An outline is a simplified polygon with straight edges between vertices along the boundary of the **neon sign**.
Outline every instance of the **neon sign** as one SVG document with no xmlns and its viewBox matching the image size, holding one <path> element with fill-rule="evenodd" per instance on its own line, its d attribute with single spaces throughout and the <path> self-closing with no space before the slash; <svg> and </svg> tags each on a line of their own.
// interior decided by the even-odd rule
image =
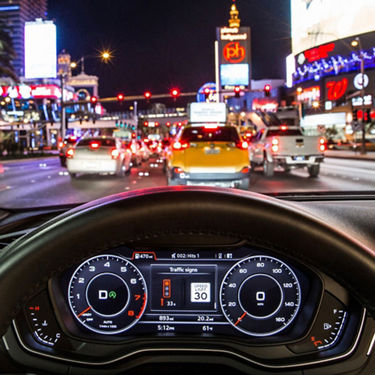
<svg viewBox="0 0 375 375">
<path fill-rule="evenodd" d="M 333 51 L 335 47 L 335 43 L 330 43 L 325 45 L 324 45 L 305 51 L 304 54 L 305 57 L 310 63 L 328 57 L 328 53 Z"/>
<path fill-rule="evenodd" d="M 230 62 L 231 63 L 238 63 L 242 62 L 245 58 L 246 56 L 246 52 L 245 47 L 241 46 L 239 42 L 231 42 L 227 44 L 226 44 L 224 48 L 223 49 L 223 55 L 226 61 Z"/>
<path fill-rule="evenodd" d="M 328 76 L 333 76 L 342 73 L 346 73 L 359 70 L 361 59 L 360 52 L 353 52 L 348 56 L 344 56 L 338 55 L 310 63 L 306 63 L 298 67 L 293 74 L 293 78 L 294 84 L 314 79 L 318 81 L 321 77 Z M 363 56 L 365 68 L 375 68 L 375 47 L 370 50 L 363 52 Z"/>
<path fill-rule="evenodd" d="M 334 101 L 342 97 L 345 93 L 348 86 L 348 79 L 346 78 L 341 79 L 343 80 L 337 81 L 329 81 L 326 83 L 327 91 L 327 96 L 328 100 Z"/>
</svg>

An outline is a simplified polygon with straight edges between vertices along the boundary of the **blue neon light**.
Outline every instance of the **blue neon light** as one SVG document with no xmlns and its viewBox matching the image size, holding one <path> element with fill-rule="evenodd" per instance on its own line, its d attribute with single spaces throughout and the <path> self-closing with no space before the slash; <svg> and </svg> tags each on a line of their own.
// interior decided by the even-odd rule
<svg viewBox="0 0 375 375">
<path fill-rule="evenodd" d="M 20 8 L 20 6 L 16 5 L 12 6 L 4 6 L 0 7 L 0 12 L 5 11 L 19 10 Z"/>
<path fill-rule="evenodd" d="M 339 55 L 313 62 L 304 64 L 298 67 L 296 71 L 293 75 L 293 82 L 296 84 L 310 80 L 319 80 L 321 77 L 337 75 L 341 73 L 347 73 L 359 70 L 361 61 L 360 52 L 353 52 L 348 56 L 343 56 Z M 375 47 L 371 50 L 367 51 L 363 51 L 363 55 L 365 68 L 375 68 Z"/>
</svg>

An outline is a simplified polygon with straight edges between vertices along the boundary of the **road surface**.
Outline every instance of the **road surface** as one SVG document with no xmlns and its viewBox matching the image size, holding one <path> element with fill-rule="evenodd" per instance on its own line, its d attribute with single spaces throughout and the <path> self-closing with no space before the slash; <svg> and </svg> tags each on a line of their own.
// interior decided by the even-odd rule
<svg viewBox="0 0 375 375">
<path fill-rule="evenodd" d="M 166 185 L 166 179 L 162 166 L 161 160 L 154 158 L 133 169 L 130 175 L 122 178 L 106 175 L 97 176 L 85 175 L 80 176 L 76 179 L 71 179 L 65 168 L 61 168 L 58 157 L 48 157 L 48 158 L 0 163 L 0 208 L 14 208 L 37 207 L 53 205 L 85 202 L 108 195 L 140 188 Z M 375 162 L 344 159 L 326 158 L 321 167 L 321 173 L 318 178 L 309 178 L 306 170 L 297 170 L 287 173 L 277 170 L 273 178 L 264 178 L 261 168 L 252 173 L 250 190 L 261 193 L 280 192 L 335 191 L 375 191 Z"/>
</svg>

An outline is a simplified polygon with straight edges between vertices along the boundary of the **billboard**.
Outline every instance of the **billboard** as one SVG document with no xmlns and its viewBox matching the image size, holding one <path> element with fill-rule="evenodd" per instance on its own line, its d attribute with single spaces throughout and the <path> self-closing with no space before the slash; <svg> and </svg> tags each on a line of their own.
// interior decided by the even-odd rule
<svg viewBox="0 0 375 375">
<path fill-rule="evenodd" d="M 251 36 L 249 27 L 222 27 L 217 29 L 217 39 L 219 43 L 219 55 L 220 77 L 221 86 L 225 88 L 232 88 L 235 86 L 241 86 L 245 88 L 250 87 L 251 71 L 251 59 L 250 40 Z"/>
<path fill-rule="evenodd" d="M 374 0 L 291 0 L 291 17 L 292 39 L 292 50 L 294 55 L 318 45 L 326 44 L 332 41 L 373 31 L 375 30 L 375 23 L 374 25 L 375 13 Z"/>
<path fill-rule="evenodd" d="M 191 123 L 226 123 L 226 103 L 212 103 L 194 102 L 190 103 L 189 116 Z"/>
<path fill-rule="evenodd" d="M 29 79 L 42 78 L 55 78 L 56 76 L 57 50 L 56 52 L 56 27 L 52 21 L 38 21 L 34 22 L 25 22 L 25 78 Z"/>
</svg>

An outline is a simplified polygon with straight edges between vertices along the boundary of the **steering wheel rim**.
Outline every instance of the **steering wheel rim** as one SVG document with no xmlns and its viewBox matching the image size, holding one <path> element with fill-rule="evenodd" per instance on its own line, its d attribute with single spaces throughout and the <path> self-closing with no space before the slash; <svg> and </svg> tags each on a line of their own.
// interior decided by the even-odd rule
<svg viewBox="0 0 375 375">
<path fill-rule="evenodd" d="M 373 251 L 349 236 L 331 227 L 323 221 L 304 212 L 289 203 L 254 193 L 224 189 L 197 187 L 164 187 L 147 189 L 115 195 L 86 204 L 57 217 L 10 245 L 0 257 L 0 298 L 2 305 L 0 312 L 0 335 L 4 334 L 15 316 L 24 303 L 46 284 L 49 278 L 78 263 L 84 258 L 105 252 L 116 246 L 169 235 L 194 236 L 211 234 L 220 235 L 246 240 L 251 244 L 263 247 L 323 271 L 344 286 L 375 318 L 375 296 L 369 287 L 375 278 L 375 255 Z"/>
</svg>

